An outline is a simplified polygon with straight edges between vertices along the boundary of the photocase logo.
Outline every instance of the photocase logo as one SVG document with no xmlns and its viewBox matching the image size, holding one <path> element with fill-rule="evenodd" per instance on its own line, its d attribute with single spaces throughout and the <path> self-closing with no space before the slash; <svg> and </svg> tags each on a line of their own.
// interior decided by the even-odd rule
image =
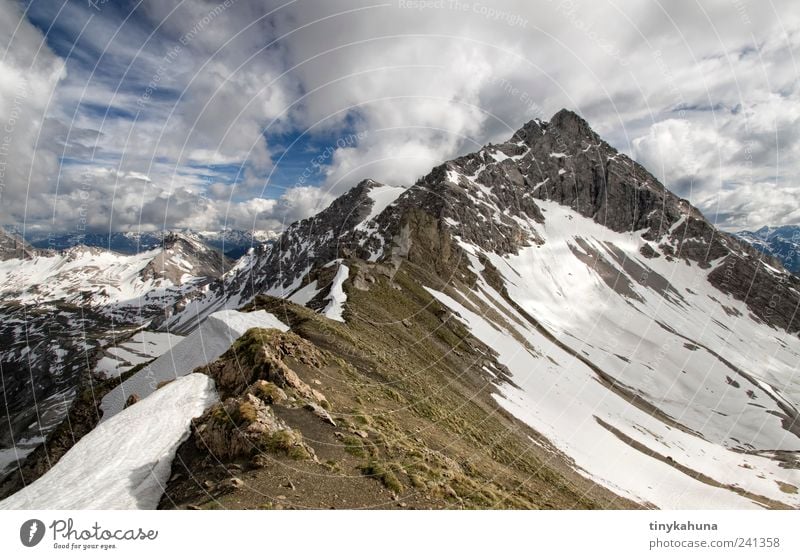
<svg viewBox="0 0 800 559">
<path fill-rule="evenodd" d="M 45 534 L 45 525 L 41 520 L 35 519 L 30 519 L 23 523 L 20 529 L 20 539 L 23 545 L 27 547 L 33 547 L 40 543 Z"/>
</svg>

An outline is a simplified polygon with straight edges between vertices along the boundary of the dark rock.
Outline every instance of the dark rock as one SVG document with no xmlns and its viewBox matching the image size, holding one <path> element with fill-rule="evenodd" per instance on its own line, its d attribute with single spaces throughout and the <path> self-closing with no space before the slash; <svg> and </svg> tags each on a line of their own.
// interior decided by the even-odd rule
<svg viewBox="0 0 800 559">
<path fill-rule="evenodd" d="M 127 408 L 139 402 L 140 398 L 138 394 L 134 393 L 129 396 L 126 400 L 124 404 L 124 408 Z"/>
<path fill-rule="evenodd" d="M 641 246 L 639 251 L 644 257 L 649 258 L 657 258 L 661 255 L 654 249 L 650 243 L 646 243 Z"/>
</svg>

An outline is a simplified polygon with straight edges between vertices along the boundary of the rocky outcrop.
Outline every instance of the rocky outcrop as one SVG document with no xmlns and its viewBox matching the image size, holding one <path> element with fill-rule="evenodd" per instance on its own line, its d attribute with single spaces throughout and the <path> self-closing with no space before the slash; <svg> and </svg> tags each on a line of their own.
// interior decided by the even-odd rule
<svg viewBox="0 0 800 559">
<path fill-rule="evenodd" d="M 250 387 L 256 394 L 260 389 L 273 391 L 273 386 L 281 391 L 273 396 L 281 400 L 288 398 L 314 402 L 322 405 L 326 403 L 325 397 L 302 380 L 283 360 L 288 356 L 315 367 L 320 367 L 324 361 L 323 357 L 313 345 L 292 333 L 283 333 L 277 330 L 269 330 L 254 328 L 236 341 L 229 351 L 218 360 L 199 370 L 215 380 L 220 395 L 224 398 L 242 393 Z"/>
<path fill-rule="evenodd" d="M 309 342 L 292 333 L 253 328 L 236 341 L 229 350 L 213 363 L 197 370 L 213 378 L 223 401 L 210 408 L 199 418 L 193 421 L 192 440 L 195 447 L 205 449 L 210 455 L 222 460 L 249 458 L 265 452 L 282 453 L 294 459 L 314 459 L 314 449 L 304 442 L 300 432 L 289 427 L 275 412 L 275 408 L 309 410 L 322 422 L 336 425 L 326 409 L 329 405 L 327 398 L 303 380 L 284 360 L 289 357 L 294 361 L 316 369 L 322 367 L 325 361 L 321 353 Z"/>
<path fill-rule="evenodd" d="M 253 392 L 249 391 L 240 396 L 229 398 L 206 411 L 199 419 L 193 421 L 192 436 L 196 447 L 206 449 L 211 456 L 221 460 L 227 460 L 250 457 L 262 452 L 283 452 L 294 458 L 301 459 L 312 458 L 315 452 L 304 442 L 301 434 L 288 427 L 285 422 L 276 417 L 270 406 L 260 397 Z"/>
</svg>

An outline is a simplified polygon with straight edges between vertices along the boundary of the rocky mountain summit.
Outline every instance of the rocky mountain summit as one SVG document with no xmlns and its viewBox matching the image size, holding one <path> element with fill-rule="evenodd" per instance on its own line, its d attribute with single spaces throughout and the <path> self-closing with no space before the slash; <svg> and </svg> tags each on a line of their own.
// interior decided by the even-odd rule
<svg viewBox="0 0 800 559">
<path fill-rule="evenodd" d="M 366 179 L 315 216 L 293 224 L 271 244 L 240 261 L 235 270 L 209 288 L 208 295 L 188 301 L 187 310 L 168 320 L 179 331 L 233 300 L 234 306 L 249 301 L 258 293 L 280 296 L 294 293 L 314 280 L 312 272 L 334 259 L 354 257 L 370 261 L 390 262 L 396 257 L 414 257 L 414 250 L 406 243 L 411 223 L 441 237 L 441 252 L 433 255 L 432 264 L 448 266 L 442 259 L 458 258 L 447 238 L 457 235 L 460 240 L 503 255 L 514 253 L 522 247 L 542 242 L 541 234 L 529 224 L 546 224 L 537 200 L 555 202 L 615 232 L 636 232 L 644 242 L 640 251 L 647 258 L 684 259 L 711 271 L 707 280 L 720 290 L 746 302 L 758 319 L 794 332 L 800 327 L 790 311 L 799 300 L 797 278 L 787 278 L 780 263 L 712 226 L 691 203 L 672 194 L 646 169 L 599 138 L 580 116 L 564 109 L 547 122 L 532 120 L 515 133 L 508 142 L 491 146 L 440 165 L 409 188 L 393 187 Z M 388 189 L 395 196 L 387 208 L 385 193 Z M 772 297 L 780 298 L 782 305 L 769 307 Z"/>
</svg>

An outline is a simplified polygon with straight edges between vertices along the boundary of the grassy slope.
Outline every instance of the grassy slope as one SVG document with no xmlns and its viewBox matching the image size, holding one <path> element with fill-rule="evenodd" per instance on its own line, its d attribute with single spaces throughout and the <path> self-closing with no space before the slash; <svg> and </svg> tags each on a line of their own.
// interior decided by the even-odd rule
<svg viewBox="0 0 800 559">
<path fill-rule="evenodd" d="M 261 296 L 250 308 L 266 308 L 292 327 L 293 334 L 313 343 L 324 355 L 324 366 L 311 365 L 300 355 L 287 355 L 285 361 L 302 379 L 325 394 L 337 426 L 328 425 L 303 408 L 273 406 L 273 410 L 315 450 L 318 461 L 292 459 L 284 453 L 263 451 L 239 460 L 221 461 L 199 449 L 192 439 L 184 444 L 173 467 L 173 476 L 161 507 L 240 508 L 387 508 L 628 508 L 634 505 L 574 473 L 567 460 L 536 433 L 512 418 L 493 403 L 491 378 L 481 367 L 495 367 L 490 350 L 474 338 L 419 286 L 442 282 L 424 269 L 406 261 L 396 274 L 384 266 L 348 260 L 351 271 L 344 324 L 331 321 L 303 307 Z M 260 344 L 239 343 L 221 359 L 234 360 L 246 368 L 249 358 L 241 353 Z M 469 281 L 468 275 L 455 266 L 452 281 Z M 244 483 L 235 489 L 228 481 L 235 476 Z M 263 331 L 257 334 L 262 343 L 270 343 Z"/>
</svg>

